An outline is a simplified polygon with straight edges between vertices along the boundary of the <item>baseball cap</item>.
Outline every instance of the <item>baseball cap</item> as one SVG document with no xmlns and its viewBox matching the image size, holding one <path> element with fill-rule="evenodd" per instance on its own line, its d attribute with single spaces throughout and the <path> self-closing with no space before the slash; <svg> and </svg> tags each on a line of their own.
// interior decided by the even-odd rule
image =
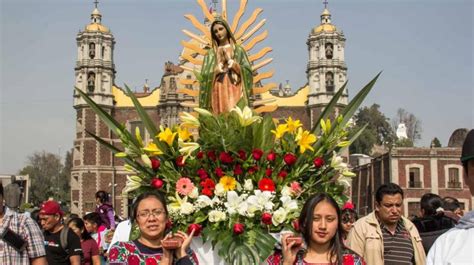
<svg viewBox="0 0 474 265">
<path fill-rule="evenodd" d="M 39 214 L 50 215 L 60 214 L 62 217 L 63 213 L 58 202 L 51 200 L 43 203 L 41 206 Z"/>
</svg>

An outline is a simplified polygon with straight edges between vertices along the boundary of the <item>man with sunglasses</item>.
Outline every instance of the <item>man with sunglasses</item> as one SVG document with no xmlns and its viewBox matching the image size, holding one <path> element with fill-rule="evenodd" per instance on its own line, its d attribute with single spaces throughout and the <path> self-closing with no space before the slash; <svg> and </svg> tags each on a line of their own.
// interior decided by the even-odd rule
<svg viewBox="0 0 474 265">
<path fill-rule="evenodd" d="M 58 202 L 50 200 L 43 203 L 40 210 L 39 218 L 44 231 L 45 244 L 48 264 L 61 265 L 79 265 L 81 260 L 82 250 L 79 237 L 71 230 L 66 228 L 62 222 L 63 213 Z M 65 232 L 61 233 L 65 228 Z"/>
</svg>

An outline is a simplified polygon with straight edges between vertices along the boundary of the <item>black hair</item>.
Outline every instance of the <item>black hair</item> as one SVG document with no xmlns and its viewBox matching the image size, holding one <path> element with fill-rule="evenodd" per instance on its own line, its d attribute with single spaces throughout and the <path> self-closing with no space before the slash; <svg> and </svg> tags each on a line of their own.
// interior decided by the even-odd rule
<svg viewBox="0 0 474 265">
<path fill-rule="evenodd" d="M 404 196 L 404 195 L 403 191 L 400 186 L 394 183 L 387 183 L 389 184 L 384 184 L 379 187 L 376 192 L 375 198 L 377 203 L 381 204 L 380 203 L 382 200 L 384 195 L 390 195 L 401 194 L 403 200 Z"/>
<path fill-rule="evenodd" d="M 445 197 L 441 200 L 443 201 L 443 206 L 442 206 L 444 210 L 450 211 L 454 212 L 457 209 L 461 208 L 461 206 L 459 202 L 456 198 L 451 197 L 447 196 L 449 197 Z"/>
<path fill-rule="evenodd" d="M 99 226 L 103 224 L 102 220 L 99 214 L 95 212 L 91 212 L 83 216 L 83 220 L 86 221 L 91 222 L 97 224 L 97 226 Z"/>
<path fill-rule="evenodd" d="M 109 201 L 109 197 L 108 193 L 102 190 L 100 190 L 96 192 L 95 197 L 95 198 L 99 198 L 100 203 L 105 203 Z"/>
<path fill-rule="evenodd" d="M 163 206 L 167 217 L 168 213 L 167 206 L 165 198 L 161 193 L 154 191 L 148 191 L 141 194 L 137 197 L 133 203 L 132 208 L 131 220 L 136 222 L 138 207 L 139 203 L 143 200 L 150 197 L 154 197 L 155 198 L 162 203 Z"/>
<path fill-rule="evenodd" d="M 3 184 L 4 183 L 0 182 L 0 196 L 3 197 L 4 193 L 3 188 Z"/>
<path fill-rule="evenodd" d="M 84 240 L 92 239 L 91 235 L 90 234 L 85 227 L 84 221 L 80 218 L 78 217 L 74 217 L 69 220 L 67 224 L 68 226 L 71 224 L 72 224 L 82 231 L 81 235 L 81 239 Z"/>
<path fill-rule="evenodd" d="M 325 193 L 319 193 L 313 195 L 307 199 L 303 207 L 299 218 L 299 222 L 300 230 L 302 234 L 307 245 L 309 246 L 309 242 L 311 241 L 311 237 L 313 233 L 312 229 L 313 225 L 313 215 L 315 207 L 321 202 L 323 201 L 327 202 L 332 205 L 335 209 L 337 213 L 337 230 L 335 235 L 330 241 L 330 259 L 336 257 L 336 264 L 341 265 L 342 263 L 342 252 L 344 248 L 343 239 L 343 229 L 341 219 L 341 211 L 336 201 L 329 195 Z"/>
<path fill-rule="evenodd" d="M 426 216 L 431 216 L 436 215 L 436 210 L 442 206 L 443 202 L 440 196 L 432 193 L 425 193 L 421 198 L 420 203 L 420 207 L 423 211 L 423 215 Z"/>
<path fill-rule="evenodd" d="M 358 218 L 358 216 L 355 210 L 354 209 L 346 208 L 341 211 L 341 217 L 342 219 L 347 218 L 352 218 L 350 219 L 354 218 L 354 220 L 357 220 Z"/>
</svg>

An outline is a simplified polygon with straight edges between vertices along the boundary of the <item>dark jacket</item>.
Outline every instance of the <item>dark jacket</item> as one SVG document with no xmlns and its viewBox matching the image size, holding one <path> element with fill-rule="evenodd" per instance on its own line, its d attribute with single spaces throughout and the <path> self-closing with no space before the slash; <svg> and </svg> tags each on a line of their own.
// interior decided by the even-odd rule
<svg viewBox="0 0 474 265">
<path fill-rule="evenodd" d="M 441 212 L 436 215 L 423 217 L 421 218 L 417 218 L 413 221 L 422 239 L 422 243 L 426 253 L 427 253 L 437 238 L 442 234 L 452 228 L 457 224 L 453 219 L 446 216 Z"/>
</svg>

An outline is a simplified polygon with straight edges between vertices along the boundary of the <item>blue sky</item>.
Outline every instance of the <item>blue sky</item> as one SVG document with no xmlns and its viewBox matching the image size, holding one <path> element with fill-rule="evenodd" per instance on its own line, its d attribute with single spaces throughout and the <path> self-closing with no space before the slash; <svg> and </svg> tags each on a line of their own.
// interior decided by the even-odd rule
<svg viewBox="0 0 474 265">
<path fill-rule="evenodd" d="M 437 136 L 445 146 L 453 129 L 474 127 L 473 36 L 473 1 L 465 0 L 380 1 L 372 0 L 351 1 L 341 0 L 329 2 L 333 24 L 343 31 L 347 40 L 345 53 L 348 70 L 350 98 L 378 72 L 384 70 L 380 80 L 364 104 L 378 103 L 386 117 L 393 118 L 398 108 L 403 108 L 417 116 L 422 122 L 422 139 L 417 142 L 417 146 L 428 146 L 431 139 Z M 43 150 L 64 155 L 72 146 L 75 130 L 75 112 L 72 105 L 76 51 L 75 35 L 88 24 L 94 1 L 80 0 L 0 0 L 1 23 L 0 30 L 0 174 L 15 173 L 24 166 L 28 155 Z M 117 73 L 116 84 L 121 86 L 125 83 L 140 90 L 146 78 L 152 87 L 159 85 L 165 61 L 177 62 L 181 47 L 179 42 L 186 38 L 181 29 L 193 29 L 191 23 L 182 15 L 191 13 L 202 19 L 201 10 L 194 0 L 102 0 L 98 5 L 103 17 L 102 22 L 111 29 L 116 41 L 115 62 Z M 257 7 L 265 9 L 260 18 L 267 18 L 265 27 L 270 35 L 261 46 L 272 46 L 274 62 L 265 69 L 276 69 L 272 82 L 284 82 L 288 79 L 295 90 L 306 83 L 306 65 L 308 58 L 306 40 L 311 29 L 319 24 L 323 6 L 322 1 L 294 0 L 249 0 L 247 16 Z M 230 0 L 229 14 L 235 13 L 238 1 Z"/>
</svg>

